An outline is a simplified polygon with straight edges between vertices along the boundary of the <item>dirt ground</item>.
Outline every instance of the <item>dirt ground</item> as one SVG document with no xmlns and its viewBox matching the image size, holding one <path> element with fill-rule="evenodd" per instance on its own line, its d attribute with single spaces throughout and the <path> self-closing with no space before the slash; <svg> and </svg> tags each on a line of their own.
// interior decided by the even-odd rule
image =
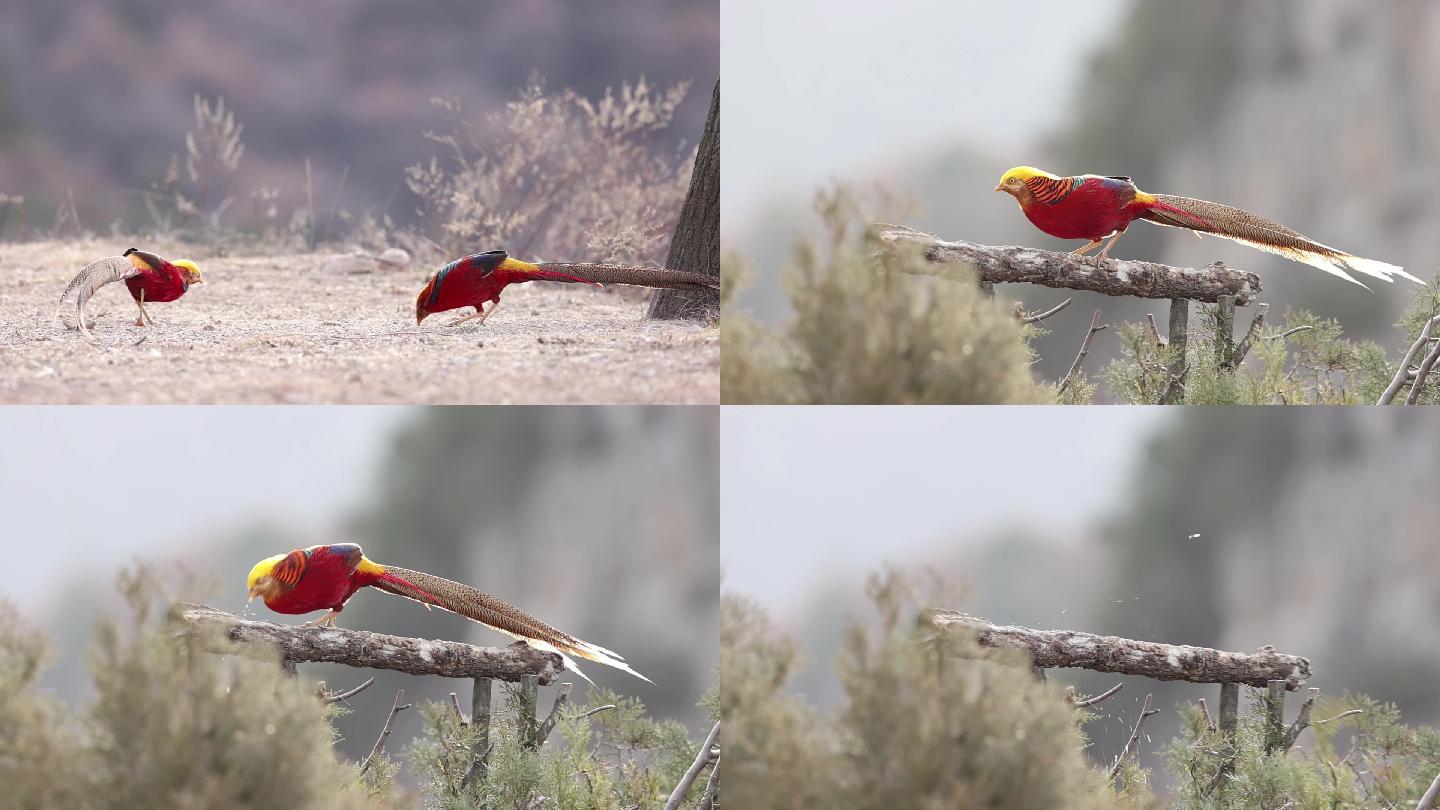
<svg viewBox="0 0 1440 810">
<path fill-rule="evenodd" d="M 359 274 L 319 271 L 324 256 L 310 254 L 197 259 L 206 281 L 176 302 L 146 306 L 156 326 L 134 327 L 136 308 L 122 282 L 106 286 L 89 305 L 91 330 L 103 346 L 89 346 L 75 327 L 73 303 L 65 306 L 65 327 L 52 318 L 61 291 L 77 271 L 96 258 L 119 254 L 128 244 L 107 240 L 80 244 L 63 242 L 0 244 L 0 403 L 718 403 L 720 356 L 718 328 L 690 322 L 649 322 L 643 318 L 651 291 L 620 287 L 602 290 L 576 285 L 529 283 L 508 287 L 498 311 L 483 327 L 446 327 L 459 313 L 432 315 L 418 328 L 414 323 L 414 300 L 433 267 Z M 186 255 L 159 243 L 149 248 L 171 259 Z"/>
</svg>

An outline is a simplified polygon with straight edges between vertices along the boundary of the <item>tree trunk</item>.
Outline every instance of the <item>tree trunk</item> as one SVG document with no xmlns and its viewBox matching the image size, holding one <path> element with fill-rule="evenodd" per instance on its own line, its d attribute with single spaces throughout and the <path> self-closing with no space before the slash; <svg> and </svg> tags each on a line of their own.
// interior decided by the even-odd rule
<svg viewBox="0 0 1440 810">
<path fill-rule="evenodd" d="M 673 236 L 665 265 L 668 269 L 701 273 L 718 279 L 720 273 L 719 242 L 720 202 L 720 85 L 717 79 L 705 128 L 698 149 L 690 186 Z M 657 291 L 651 303 L 647 317 L 661 319 L 713 319 L 719 315 L 719 296 L 716 290 L 695 291 L 664 289 Z"/>
</svg>

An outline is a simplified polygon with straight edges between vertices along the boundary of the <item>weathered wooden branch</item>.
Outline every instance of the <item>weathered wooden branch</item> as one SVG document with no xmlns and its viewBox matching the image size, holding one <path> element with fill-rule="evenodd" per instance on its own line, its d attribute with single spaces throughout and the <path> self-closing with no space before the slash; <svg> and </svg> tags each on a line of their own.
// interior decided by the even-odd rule
<svg viewBox="0 0 1440 810">
<path fill-rule="evenodd" d="M 535 675 L 540 684 L 552 684 L 564 667 L 559 654 L 540 651 L 519 643 L 502 648 L 485 648 L 452 641 L 419 639 L 315 625 L 288 626 L 246 619 L 211 607 L 180 602 L 171 608 L 170 619 L 212 652 L 264 655 L 278 651 L 283 661 L 339 663 L 354 667 L 392 670 L 411 674 L 461 678 L 490 678 L 518 683 L 524 675 Z"/>
<path fill-rule="evenodd" d="M 1258 275 L 1229 268 L 1218 262 L 1202 268 L 1187 269 L 1149 262 L 1112 259 L 1103 260 L 1019 246 L 990 246 L 961 240 L 947 241 L 933 235 L 899 225 L 875 224 L 869 232 L 876 240 L 890 247 L 919 249 L 929 265 L 906 267 L 906 271 L 954 279 L 967 278 L 970 272 L 982 283 L 1031 283 L 1049 287 L 1089 291 L 1109 295 L 1161 299 L 1184 299 L 1214 303 L 1226 295 L 1234 296 L 1236 305 L 1246 306 L 1262 292 Z"/>
<path fill-rule="evenodd" d="M 1440 775 L 1437 775 L 1427 790 L 1422 796 L 1416 806 L 1416 810 L 1433 810 L 1436 806 L 1437 800 L 1440 800 Z"/>
<path fill-rule="evenodd" d="M 1310 661 L 1302 657 L 1282 654 L 1266 648 L 1250 653 L 1235 653 L 1200 647 L 1167 644 L 1071 631 L 1043 630 L 999 625 L 959 612 L 938 609 L 930 612 L 930 621 L 941 630 L 963 630 L 972 632 L 981 646 L 1018 649 L 1028 654 L 1035 666 L 1043 668 L 1081 668 L 1104 672 L 1143 676 L 1159 680 L 1178 680 L 1202 683 L 1232 683 L 1264 686 L 1271 680 L 1282 680 L 1288 690 L 1298 690 L 1311 675 Z"/>
<path fill-rule="evenodd" d="M 371 765 L 375 757 L 383 748 L 385 741 L 391 733 L 394 720 L 399 712 L 410 708 L 411 704 L 402 704 L 405 689 L 399 689 L 397 693 L 393 707 L 387 718 L 381 733 L 369 754 L 363 762 L 360 768 L 360 773 L 364 774 Z"/>
</svg>

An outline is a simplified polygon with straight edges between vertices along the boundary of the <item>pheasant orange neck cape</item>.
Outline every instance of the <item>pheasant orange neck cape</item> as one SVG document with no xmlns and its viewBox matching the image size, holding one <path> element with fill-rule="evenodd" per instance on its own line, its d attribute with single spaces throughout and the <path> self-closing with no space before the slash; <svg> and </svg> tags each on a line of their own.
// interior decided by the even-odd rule
<svg viewBox="0 0 1440 810">
<path fill-rule="evenodd" d="M 1109 237 L 1098 257 L 1107 258 L 1109 250 L 1134 220 L 1144 219 L 1157 224 L 1212 234 L 1300 262 L 1365 287 L 1348 273 L 1355 272 L 1391 283 L 1395 275 L 1424 285 L 1422 281 L 1397 266 L 1349 254 L 1314 241 L 1285 226 L 1249 212 L 1208 201 L 1142 192 L 1128 177 L 1087 175 L 1061 177 L 1025 165 L 1007 170 L 994 190 L 1013 195 L 1029 220 L 1043 232 L 1062 239 L 1085 239 L 1090 241 L 1072 253 L 1084 254 Z"/>
<path fill-rule="evenodd" d="M 647 678 L 630 667 L 619 654 L 571 636 L 498 599 L 463 584 L 420 572 L 376 563 L 365 557 L 359 544 L 316 545 L 264 559 L 253 567 L 247 579 L 249 598 L 261 597 L 268 608 L 283 614 L 301 614 L 319 610 L 330 611 L 315 622 L 332 626 L 347 601 L 362 587 L 368 586 L 463 616 L 519 640 L 536 649 L 560 654 L 565 666 L 589 681 L 571 659 L 572 655 L 623 670 L 649 682 Z"/>
</svg>

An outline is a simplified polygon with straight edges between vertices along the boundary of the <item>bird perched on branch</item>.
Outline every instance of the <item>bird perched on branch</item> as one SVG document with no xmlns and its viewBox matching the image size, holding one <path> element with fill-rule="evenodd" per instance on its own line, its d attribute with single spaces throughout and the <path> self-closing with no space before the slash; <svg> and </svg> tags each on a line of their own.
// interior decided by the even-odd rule
<svg viewBox="0 0 1440 810">
<path fill-rule="evenodd" d="M 146 322 L 154 324 L 145 308 L 145 302 L 168 302 L 176 300 L 186 293 L 191 285 L 203 283 L 201 272 L 194 262 L 187 260 L 168 261 L 148 252 L 131 247 L 120 256 L 103 258 L 88 265 L 75 276 L 63 291 L 57 306 L 56 317 L 60 315 L 59 307 L 74 293 L 80 329 L 89 341 L 94 341 L 85 321 L 86 308 L 89 301 L 98 290 L 110 283 L 123 280 L 140 310 L 134 325 L 143 327 Z"/>
<path fill-rule="evenodd" d="M 1011 168 L 1002 177 L 994 190 L 1012 195 L 1029 220 L 1043 232 L 1062 239 L 1087 239 L 1089 243 L 1071 252 L 1081 256 L 1109 237 L 1097 257 L 1102 260 L 1131 223 L 1137 219 L 1219 236 L 1300 262 L 1365 287 L 1350 275 L 1351 271 L 1389 282 L 1398 276 L 1424 285 L 1423 281 L 1395 265 L 1356 256 L 1314 241 L 1287 227 L 1247 211 L 1203 200 L 1142 192 L 1128 177 L 1087 175 L 1060 177 L 1029 166 Z"/>
<path fill-rule="evenodd" d="M 578 263 L 553 263 L 533 264 L 510 258 L 506 252 L 497 250 L 467 256 L 449 263 L 433 275 L 416 299 L 416 325 L 432 314 L 472 306 L 477 311 L 450 323 L 454 325 L 476 318 L 483 324 L 498 306 L 501 291 L 510 284 L 539 280 L 589 284 L 598 287 L 604 284 L 623 284 L 639 286 L 686 289 L 718 289 L 718 280 L 700 273 L 621 265 Z M 482 307 L 487 302 L 492 304 L 488 310 Z"/>
<path fill-rule="evenodd" d="M 620 669 L 649 682 L 645 677 L 630 667 L 619 654 L 573 637 L 503 601 L 468 586 L 422 572 L 378 564 L 365 557 L 359 544 L 315 545 L 262 560 L 251 569 L 246 583 L 250 600 L 260 596 L 268 608 L 276 612 L 295 615 L 320 610 L 329 611 L 312 623 L 331 626 L 349 599 L 362 587 L 368 586 L 464 616 L 540 650 L 560 654 L 565 666 L 588 680 L 571 659 L 572 655 Z"/>
</svg>

